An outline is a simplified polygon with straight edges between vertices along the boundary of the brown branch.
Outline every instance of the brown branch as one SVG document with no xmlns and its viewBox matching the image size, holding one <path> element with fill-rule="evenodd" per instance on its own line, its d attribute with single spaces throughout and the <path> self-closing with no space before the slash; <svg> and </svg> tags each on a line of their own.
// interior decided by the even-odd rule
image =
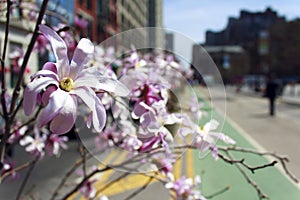
<svg viewBox="0 0 300 200">
<path fill-rule="evenodd" d="M 8 172 L 3 174 L 0 178 L 0 184 L 2 179 L 3 180 L 7 177 L 14 173 L 15 172 L 17 172 L 26 168 L 29 166 L 30 166 L 35 162 L 37 161 L 33 160 L 29 162 L 28 162 L 17 167 L 13 170 L 9 171 Z"/>
<path fill-rule="evenodd" d="M 269 197 L 265 194 L 264 193 L 254 180 L 251 179 L 246 173 L 240 165 L 239 163 L 234 163 L 234 164 L 240 172 L 243 175 L 246 180 L 256 191 L 260 200 L 265 199 L 269 199 Z M 226 153 L 229 159 L 234 160 L 233 156 L 227 151 Z"/>
<path fill-rule="evenodd" d="M 130 174 L 131 173 L 128 172 L 124 173 L 115 179 L 104 185 L 102 188 L 98 189 L 95 196 L 97 196 L 102 192 L 108 188 L 112 185 L 116 183 L 120 180 L 124 178 Z"/>
<path fill-rule="evenodd" d="M 40 25 L 42 21 L 47 7 L 48 1 L 49 0 L 44 0 L 41 6 L 39 14 L 34 31 L 34 32 L 23 59 L 22 65 L 21 65 L 18 79 L 15 87 L 13 92 L 11 104 L 10 109 L 10 113 L 14 112 L 15 106 L 16 103 L 19 96 L 20 91 L 26 67 L 33 49 L 38 36 L 39 25 Z"/>
<path fill-rule="evenodd" d="M 54 200 L 57 195 L 58 195 L 59 191 L 65 184 L 65 183 L 67 180 L 80 165 L 82 162 L 82 160 L 80 160 L 76 162 L 72 167 L 65 175 L 61 180 L 61 181 L 58 185 L 56 189 L 55 189 L 51 198 L 50 199 L 50 200 Z"/>
<path fill-rule="evenodd" d="M 153 179 L 153 177 L 149 177 L 149 180 L 140 188 L 134 192 L 126 198 L 123 200 L 130 200 L 131 199 L 146 189 L 150 184 Z"/>
<path fill-rule="evenodd" d="M 98 173 L 104 172 L 105 171 L 110 170 L 113 168 L 109 166 L 107 166 L 101 169 L 97 169 L 92 172 L 89 174 L 84 178 L 83 178 L 81 182 L 77 184 L 75 188 L 74 188 L 63 197 L 62 200 L 64 200 L 68 199 L 71 195 L 79 190 L 87 180 L 88 180 L 93 176 Z"/>
<path fill-rule="evenodd" d="M 84 177 L 86 177 L 87 173 L 86 175 L 86 150 L 81 142 L 80 147 L 80 149 L 79 149 L 82 159 L 82 168 Z"/>
<path fill-rule="evenodd" d="M 31 163 L 30 167 L 27 172 L 22 183 L 21 184 L 20 189 L 18 191 L 17 195 L 16 200 L 19 200 L 21 197 L 21 195 L 26 185 L 27 181 L 28 181 L 31 174 L 35 165 L 39 159 L 40 158 L 39 156 L 34 160 L 35 161 Z"/>
<path fill-rule="evenodd" d="M 7 110 L 6 102 L 5 97 L 6 91 L 5 72 L 5 63 L 6 55 L 8 40 L 9 31 L 10 15 L 10 7 L 12 4 L 13 3 L 9 0 L 7 0 L 6 17 L 5 33 L 4 40 L 4 45 L 1 60 L 1 70 L 2 68 L 1 75 L 1 90 L 2 88 L 1 97 L 2 111 L 4 116 L 4 120 L 7 120 L 8 115 Z"/>
<path fill-rule="evenodd" d="M 256 170 L 257 170 L 273 166 L 277 163 L 278 163 L 277 161 L 273 161 L 273 162 L 262 165 L 257 166 L 253 167 L 252 167 L 246 163 L 245 164 L 245 159 L 237 160 L 232 160 L 227 158 L 223 155 L 219 153 L 218 152 L 218 156 L 224 161 L 230 164 L 234 164 L 238 163 L 245 167 L 249 170 L 254 174 Z"/>
<path fill-rule="evenodd" d="M 287 156 L 285 156 L 279 155 L 273 152 L 260 152 L 252 149 L 248 149 L 232 146 L 230 147 L 218 147 L 218 149 L 226 152 L 227 151 L 234 151 L 246 153 L 249 153 L 262 156 L 270 156 L 278 160 L 282 167 L 284 171 L 295 183 L 299 183 L 299 179 L 289 170 L 286 164 L 289 160 Z"/>
<path fill-rule="evenodd" d="M 230 186 L 226 186 L 225 188 L 221 189 L 221 190 L 214 193 L 210 195 L 204 197 L 207 199 L 211 199 L 222 194 L 226 192 L 230 189 Z"/>
</svg>

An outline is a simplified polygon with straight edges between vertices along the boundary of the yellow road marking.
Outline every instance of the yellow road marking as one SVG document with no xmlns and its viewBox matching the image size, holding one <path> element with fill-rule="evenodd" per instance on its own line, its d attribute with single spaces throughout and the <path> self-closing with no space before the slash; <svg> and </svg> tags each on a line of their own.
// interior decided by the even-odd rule
<svg viewBox="0 0 300 200">
<path fill-rule="evenodd" d="M 149 178 L 144 175 L 138 174 L 135 175 L 130 175 L 120 180 L 115 182 L 108 188 L 107 188 L 100 192 L 102 193 L 97 194 L 97 197 L 104 194 L 104 195 L 109 196 L 115 195 L 126 191 L 141 187 L 148 182 Z M 101 186 L 100 183 L 97 187 L 101 188 L 105 186 L 105 183 L 101 182 Z M 158 180 L 154 179 L 149 183 L 151 184 L 157 182 L 157 181 Z"/>
<path fill-rule="evenodd" d="M 149 177 L 139 174 L 129 174 L 129 175 L 113 183 L 107 188 L 106 188 L 101 191 L 97 192 L 97 198 L 101 195 L 111 196 L 114 195 L 119 194 L 126 191 L 131 190 L 142 187 L 149 181 Z M 194 167 L 194 163 L 193 150 L 189 149 L 179 158 L 178 158 L 173 167 L 173 171 L 175 178 L 175 180 L 181 177 L 183 174 L 189 177 L 193 178 L 195 174 Z M 112 180 L 112 181 L 122 175 L 122 173 L 117 174 L 115 170 L 110 170 L 100 174 L 100 178 L 94 185 L 95 189 L 100 190 L 110 183 L 109 181 Z M 116 164 L 126 160 L 127 152 L 121 152 L 115 151 L 107 155 L 107 157 L 103 160 L 103 164 L 100 164 L 99 167 L 103 166 L 108 163 L 112 164 Z M 84 197 L 80 196 L 78 192 L 68 199 L 74 199 L 79 197 L 81 199 L 85 199 Z M 149 183 L 152 184 L 158 182 L 155 178 Z M 185 162 L 185 172 L 183 172 L 183 162 Z M 116 174 L 116 176 L 113 175 Z"/>
<path fill-rule="evenodd" d="M 177 159 L 173 167 L 173 171 L 175 179 L 177 179 L 181 176 L 182 172 L 182 157 L 181 157 Z"/>
<path fill-rule="evenodd" d="M 124 161 L 125 158 L 127 154 L 124 150 L 120 155 L 120 152 L 116 150 L 107 155 L 103 161 L 97 166 L 100 168 L 106 166 L 106 164 L 116 164 L 120 162 Z M 103 181 L 103 182 L 107 180 L 114 172 L 113 170 L 110 170 L 103 172 L 100 177 L 100 180 L 98 181 Z M 67 199 L 70 200 L 74 199 L 80 195 L 78 194 L 80 193 L 76 192 Z M 82 199 L 86 199 L 83 197 L 79 198 Z M 97 182 L 94 184 L 97 184 L 98 180 Z"/>
<path fill-rule="evenodd" d="M 185 158 L 186 156 L 186 163 L 185 161 L 186 167 L 186 176 L 189 177 L 193 178 L 195 175 L 194 166 L 195 168 L 194 163 L 193 151 L 192 149 L 188 149 L 186 152 Z"/>
</svg>

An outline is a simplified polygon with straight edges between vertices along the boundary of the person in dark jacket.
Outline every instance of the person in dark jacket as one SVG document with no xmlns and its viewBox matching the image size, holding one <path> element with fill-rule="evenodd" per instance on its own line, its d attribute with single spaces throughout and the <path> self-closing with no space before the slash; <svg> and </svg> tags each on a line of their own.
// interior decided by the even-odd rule
<svg viewBox="0 0 300 200">
<path fill-rule="evenodd" d="M 269 101 L 269 112 L 271 116 L 274 116 L 275 114 L 275 102 L 277 94 L 278 86 L 278 85 L 275 80 L 275 75 L 273 74 L 271 74 L 268 79 L 266 86 L 266 97 L 268 97 Z"/>
</svg>

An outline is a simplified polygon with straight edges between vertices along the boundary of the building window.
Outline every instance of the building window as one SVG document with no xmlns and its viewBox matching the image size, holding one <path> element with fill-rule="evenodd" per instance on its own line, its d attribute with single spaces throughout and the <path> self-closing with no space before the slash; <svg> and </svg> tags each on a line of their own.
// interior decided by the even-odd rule
<svg viewBox="0 0 300 200">
<path fill-rule="evenodd" d="M 19 63 L 20 58 L 21 60 L 22 54 L 21 56 L 22 50 L 22 44 L 20 43 L 15 42 L 11 42 L 9 43 L 10 61 L 10 85 L 12 88 L 14 87 L 17 80 L 20 68 Z"/>
<path fill-rule="evenodd" d="M 87 35 L 92 41 L 93 38 L 93 34 L 92 36 L 93 30 L 92 31 L 93 28 L 93 21 L 92 20 L 88 20 Z"/>
<path fill-rule="evenodd" d="M 91 9 L 92 7 L 92 1 L 90 0 L 86 0 L 86 5 L 87 9 Z"/>
</svg>

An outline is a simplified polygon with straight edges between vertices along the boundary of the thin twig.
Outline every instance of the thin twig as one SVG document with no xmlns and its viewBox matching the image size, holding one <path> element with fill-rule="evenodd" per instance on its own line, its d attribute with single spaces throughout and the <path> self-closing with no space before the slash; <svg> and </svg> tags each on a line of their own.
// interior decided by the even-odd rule
<svg viewBox="0 0 300 200">
<path fill-rule="evenodd" d="M 287 161 L 288 163 L 289 161 L 288 157 L 279 155 L 273 152 L 260 152 L 255 150 L 242 148 L 233 146 L 229 147 L 218 147 L 218 149 L 226 152 L 227 151 L 235 151 L 240 152 L 249 153 L 262 156 L 270 156 L 276 158 L 280 163 L 284 171 L 295 183 L 299 183 L 299 179 L 291 172 L 289 170 L 286 165 Z"/>
<path fill-rule="evenodd" d="M 225 188 L 221 189 L 221 190 L 214 193 L 210 195 L 204 197 L 207 199 L 211 199 L 222 194 L 226 192 L 230 189 L 230 186 L 226 186 Z"/>
<path fill-rule="evenodd" d="M 258 196 L 260 200 L 265 199 L 269 199 L 269 197 L 265 194 L 264 193 L 254 180 L 251 179 L 246 173 L 240 165 L 239 163 L 234 163 L 234 164 L 244 177 L 249 184 L 257 191 Z M 229 159 L 234 160 L 233 156 L 228 152 L 226 152 L 227 155 Z"/>
<path fill-rule="evenodd" d="M 36 121 L 39 114 L 42 109 L 42 107 L 41 105 L 33 117 L 16 128 L 11 131 L 10 134 L 11 135 L 22 128 L 23 127 L 27 126 Z M 23 136 L 19 138 L 16 142 L 17 142 L 23 138 L 24 136 L 23 134 Z"/>
<path fill-rule="evenodd" d="M 40 25 L 42 21 L 47 7 L 48 1 L 49 0 L 44 0 L 41 6 L 38 18 L 36 24 L 35 29 L 32 36 L 31 40 L 29 44 L 26 52 L 24 56 L 22 64 L 20 68 L 18 79 L 16 85 L 16 86 L 14 89 L 11 102 L 10 110 L 11 114 L 13 111 L 14 113 L 15 105 L 19 96 L 20 91 L 26 67 L 28 62 L 34 46 L 38 36 L 39 25 Z"/>
<path fill-rule="evenodd" d="M 0 180 L 3 180 L 7 177 L 14 173 L 24 169 L 31 165 L 35 162 L 37 161 L 33 160 L 31 161 L 26 163 L 19 166 L 15 168 L 13 169 L 15 170 L 7 171 L 9 172 L 3 174 L 0 178 Z"/>
<path fill-rule="evenodd" d="M 125 173 L 124 173 L 115 179 L 104 185 L 104 186 L 97 190 L 95 197 L 96 196 L 97 196 L 102 192 L 108 188 L 112 185 L 116 183 L 120 180 L 124 178 L 130 174 L 131 173 L 127 172 Z"/>
<path fill-rule="evenodd" d="M 224 161 L 230 164 L 234 164 L 238 163 L 245 167 L 253 173 L 255 173 L 256 170 L 262 169 L 273 166 L 277 163 L 278 163 L 277 161 L 273 161 L 270 163 L 268 163 L 266 164 L 253 167 L 252 167 L 245 163 L 245 159 L 244 158 L 240 160 L 232 160 L 227 158 L 223 155 L 219 153 L 218 152 L 218 156 Z"/>
<path fill-rule="evenodd" d="M 86 177 L 87 173 L 86 172 L 86 151 L 83 145 L 84 144 L 80 144 L 80 152 L 82 159 L 82 169 L 84 177 Z"/>
<path fill-rule="evenodd" d="M 30 167 L 27 172 L 21 185 L 19 190 L 18 191 L 17 195 L 16 200 L 19 200 L 24 189 L 27 182 L 28 181 L 31 174 L 33 170 L 35 165 L 39 159 L 39 157 L 38 157 L 33 161 L 35 162 L 32 162 Z"/>
<path fill-rule="evenodd" d="M 89 174 L 84 178 L 83 178 L 81 182 L 77 184 L 75 188 L 74 188 L 69 192 L 61 199 L 65 200 L 68 199 L 71 195 L 79 190 L 87 180 L 88 180 L 93 176 L 98 173 L 104 172 L 105 171 L 113 169 L 109 166 L 107 166 L 101 169 L 97 169 L 92 172 Z"/>
<path fill-rule="evenodd" d="M 131 199 L 146 189 L 150 184 L 153 179 L 153 177 L 149 177 L 149 180 L 140 188 L 134 192 L 126 198 L 123 200 L 130 200 Z"/>
<path fill-rule="evenodd" d="M 52 197 L 51 196 L 50 200 L 54 200 L 55 198 L 58 194 L 60 189 L 62 189 L 62 188 L 65 184 L 65 183 L 69 177 L 73 174 L 76 169 L 82 164 L 83 160 L 81 159 L 82 160 L 78 160 L 71 168 L 64 176 L 61 180 L 57 187 L 54 191 Z"/>
<path fill-rule="evenodd" d="M 4 117 L 4 118 L 6 121 L 8 116 L 6 102 L 5 98 L 6 90 L 5 71 L 5 62 L 7 49 L 8 41 L 9 30 L 10 16 L 10 8 L 12 4 L 10 0 L 7 0 L 6 19 L 5 33 L 4 40 L 4 45 L 1 60 L 1 70 L 2 68 L 1 75 L 1 90 L 2 88 L 1 97 L 2 110 Z"/>
</svg>

